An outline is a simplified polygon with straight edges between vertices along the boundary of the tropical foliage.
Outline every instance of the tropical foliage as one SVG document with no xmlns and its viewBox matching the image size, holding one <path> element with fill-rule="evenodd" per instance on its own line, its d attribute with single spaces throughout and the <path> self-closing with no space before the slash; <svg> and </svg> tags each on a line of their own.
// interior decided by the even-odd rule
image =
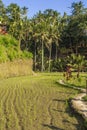
<svg viewBox="0 0 87 130">
<path fill-rule="evenodd" d="M 32 53 L 25 51 L 20 51 L 22 50 L 19 51 L 18 45 L 18 41 L 13 37 L 9 35 L 1 35 L 0 38 L 0 62 L 13 61 L 14 59 L 18 59 L 22 58 L 20 59 L 27 58 L 32 58 Z"/>
<path fill-rule="evenodd" d="M 60 13 L 56 11 L 51 9 L 47 9 L 43 12 L 39 11 L 33 18 L 29 19 L 27 15 L 28 11 L 28 7 L 21 7 L 16 4 L 12 3 L 8 6 L 6 8 L 2 1 L 3 0 L 0 0 L 0 27 L 5 26 L 6 26 L 7 29 L 7 33 L 13 37 L 17 40 L 17 50 L 13 49 L 14 47 L 15 49 L 14 41 L 10 46 L 10 42 L 6 43 L 5 46 L 1 45 L 0 45 L 2 49 L 1 50 L 0 49 L 1 53 L 4 51 L 7 53 L 5 53 L 0 57 L 5 57 L 1 61 L 7 60 L 8 58 L 11 60 L 20 57 L 20 55 L 23 57 L 27 55 L 30 57 L 31 53 L 33 54 L 34 68 L 35 71 L 39 70 L 40 71 L 64 71 L 66 70 L 66 66 L 68 62 L 67 56 L 71 57 L 72 54 L 74 54 L 77 60 L 78 59 L 84 57 L 83 60 L 86 60 L 87 54 L 87 9 L 86 9 L 81 1 L 72 3 L 71 7 L 71 11 L 72 11 L 71 15 L 67 15 L 65 12 L 63 16 L 62 17 Z M 5 51 L 7 49 L 7 45 L 9 46 L 8 51 Z M 74 63 L 78 66 L 78 61 Z M 16 54 L 15 50 L 19 52 Z M 80 65 L 82 66 L 82 61 L 81 64 L 79 64 Z M 76 68 L 81 68 L 79 65 L 79 67 Z M 2 33 L 0 37 L 2 37 Z M 11 47 L 11 52 L 10 50 Z"/>
</svg>

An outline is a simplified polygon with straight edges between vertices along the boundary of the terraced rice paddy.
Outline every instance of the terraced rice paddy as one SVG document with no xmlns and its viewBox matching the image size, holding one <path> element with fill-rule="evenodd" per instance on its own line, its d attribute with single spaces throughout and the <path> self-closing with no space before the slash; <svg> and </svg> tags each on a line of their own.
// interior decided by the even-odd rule
<svg viewBox="0 0 87 130">
<path fill-rule="evenodd" d="M 82 120 L 77 116 L 73 116 L 75 115 L 71 110 L 68 105 L 67 100 L 68 99 L 77 93 L 76 91 L 68 88 L 65 88 L 56 84 L 56 80 L 58 80 L 59 76 L 56 74 L 44 74 L 42 75 L 38 74 L 37 76 L 25 77 L 10 78 L 8 79 L 0 80 L 0 130 L 84 130 L 83 126 L 82 125 Z"/>
</svg>

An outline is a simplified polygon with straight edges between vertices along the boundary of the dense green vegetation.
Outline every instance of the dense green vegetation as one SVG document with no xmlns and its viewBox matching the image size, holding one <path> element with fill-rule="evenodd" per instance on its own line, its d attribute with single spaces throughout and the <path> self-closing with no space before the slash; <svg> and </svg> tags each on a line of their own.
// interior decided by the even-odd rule
<svg viewBox="0 0 87 130">
<path fill-rule="evenodd" d="M 79 78 L 77 78 L 77 74 L 76 73 L 72 73 L 72 79 L 71 77 L 68 81 L 65 76 L 64 78 L 63 76 L 63 80 L 66 82 L 67 82 L 68 85 L 79 87 L 84 88 L 86 88 L 86 82 L 87 76 L 86 78 L 87 74 L 87 73 L 81 73 Z"/>
<path fill-rule="evenodd" d="M 12 3 L 8 6 L 7 7 L 3 4 L 2 0 L 0 0 L 0 24 L 1 28 L 3 26 L 7 28 L 7 33 L 11 35 L 13 37 L 15 37 L 18 42 L 18 49 L 22 51 L 32 52 L 33 56 L 34 65 L 33 67 L 35 71 L 65 71 L 66 69 L 67 64 L 70 64 L 70 60 L 67 60 L 67 56 L 71 57 L 71 53 L 72 54 L 76 55 L 77 58 L 79 54 L 82 58 L 84 55 L 84 62 L 86 59 L 87 55 L 87 9 L 83 6 L 85 5 L 81 1 L 72 3 L 71 8 L 71 15 L 67 15 L 65 12 L 63 16 L 62 17 L 60 13 L 56 11 L 51 9 L 47 9 L 43 12 L 39 11 L 33 18 L 29 19 L 27 15 L 28 11 L 28 7 L 21 7 L 16 4 Z M 9 59 L 13 59 L 19 55 L 20 54 L 16 54 L 16 50 L 13 49 L 14 47 L 9 46 L 13 50 L 10 52 L 8 47 L 8 52 L 6 53 L 13 53 L 8 55 L 10 55 Z M 86 71 L 86 68 L 82 70 L 81 68 L 79 71 L 80 66 L 81 65 L 78 65 L 78 60 L 74 63 L 79 67 L 74 71 L 78 71 L 78 75 L 80 70 L 81 71 Z M 2 60 L 6 59 L 6 55 L 4 53 Z M 2 51 L 3 51 L 7 50 L 2 45 Z M 84 67 L 82 63 L 83 69 L 87 64 L 87 60 Z M 25 52 L 24 56 L 25 55 L 27 55 L 27 52 Z M 1 37 L 2 33 L 0 36 Z"/>
<path fill-rule="evenodd" d="M 87 101 L 87 95 L 82 98 L 84 99 L 82 100 Z"/>
<path fill-rule="evenodd" d="M 18 41 L 13 37 L 9 35 L 1 35 L 0 38 L 0 64 L 2 62 L 11 61 L 15 59 L 19 59 L 22 58 L 20 59 L 27 58 L 32 58 L 32 54 L 30 52 L 24 51 L 19 50 L 18 45 Z"/>
<path fill-rule="evenodd" d="M 55 130 L 59 129 L 64 130 L 85 130 L 83 126 L 83 120 L 77 115 L 75 115 L 69 106 L 68 101 L 68 99 L 74 96 L 78 93 L 77 91 L 70 88 L 63 87 L 57 84 L 56 83 L 57 80 L 61 78 L 62 74 L 58 73 L 54 73 L 50 74 L 51 73 L 43 74 L 39 74 L 38 72 L 37 76 L 22 77 L 5 79 L 0 81 L 0 130 L 52 130 L 50 129 Z"/>
</svg>

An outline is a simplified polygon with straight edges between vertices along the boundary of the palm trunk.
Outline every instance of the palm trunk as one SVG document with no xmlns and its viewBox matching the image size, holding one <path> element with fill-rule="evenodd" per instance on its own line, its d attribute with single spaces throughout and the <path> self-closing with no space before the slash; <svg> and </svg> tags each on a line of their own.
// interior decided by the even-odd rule
<svg viewBox="0 0 87 130">
<path fill-rule="evenodd" d="M 57 62 L 57 58 L 58 50 L 58 46 L 56 44 L 56 52 L 55 59 Z"/>
<path fill-rule="evenodd" d="M 50 45 L 49 56 L 49 73 L 51 70 L 51 55 L 52 51 L 51 53 L 52 47 L 52 45 Z"/>
<path fill-rule="evenodd" d="M 78 79 L 80 75 L 80 69 L 78 65 L 77 76 Z"/>
<path fill-rule="evenodd" d="M 42 66 L 41 70 L 43 73 L 44 69 L 44 44 L 42 39 Z"/>
<path fill-rule="evenodd" d="M 34 69 L 36 72 L 36 41 L 35 43 L 35 48 L 34 59 Z"/>
<path fill-rule="evenodd" d="M 86 80 L 86 96 L 87 94 L 87 78 Z"/>
<path fill-rule="evenodd" d="M 21 41 L 21 37 L 19 37 L 19 50 L 20 52 Z"/>
<path fill-rule="evenodd" d="M 76 47 L 76 56 L 78 53 L 77 44 Z"/>
<path fill-rule="evenodd" d="M 25 40 L 25 48 L 27 51 L 27 40 Z"/>
<path fill-rule="evenodd" d="M 70 41 L 70 48 L 72 53 L 73 53 L 72 42 L 71 41 L 71 37 L 69 37 Z"/>
<path fill-rule="evenodd" d="M 76 55 L 78 55 L 78 45 L 76 43 Z"/>
</svg>

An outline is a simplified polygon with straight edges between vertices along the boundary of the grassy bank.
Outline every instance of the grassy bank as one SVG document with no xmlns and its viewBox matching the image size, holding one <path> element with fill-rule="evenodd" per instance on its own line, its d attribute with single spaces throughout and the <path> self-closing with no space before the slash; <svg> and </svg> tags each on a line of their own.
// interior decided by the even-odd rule
<svg viewBox="0 0 87 130">
<path fill-rule="evenodd" d="M 46 74 L 37 74 L 37 76 L 21 77 L 12 78 L 0 80 L 0 130 L 59 130 L 57 129 L 64 130 L 84 130 L 83 126 L 82 125 L 82 121 L 78 116 L 74 116 L 74 114 L 69 107 L 67 101 L 70 97 L 75 96 L 76 93 L 77 95 L 77 91 L 74 90 L 69 88 L 61 87 L 60 85 L 56 84 L 56 81 L 60 78 L 61 78 L 60 74 L 56 73 L 48 74 L 50 73 Z"/>
<path fill-rule="evenodd" d="M 5 78 L 18 76 L 31 75 L 32 75 L 32 66 L 33 62 L 32 64 L 32 59 L 27 60 L 25 59 L 26 60 L 22 59 L 18 59 L 20 60 L 15 60 L 11 62 L 10 61 L 5 63 L 1 63 L 0 66 L 0 78 Z"/>
<path fill-rule="evenodd" d="M 13 37 L 12 36 L 7 34 L 8 35 L 0 35 L 0 63 L 8 62 L 9 61 L 13 61 L 17 59 L 31 59 L 33 57 L 31 52 L 27 51 L 26 50 L 22 51 L 21 50 L 19 47 L 19 45 L 18 40 L 17 40 Z"/>
<path fill-rule="evenodd" d="M 77 73 L 73 73 L 72 76 L 73 77 L 68 80 L 65 80 L 67 79 L 63 77 L 63 78 L 68 85 L 77 87 L 86 88 L 86 82 L 87 76 L 87 72 L 84 72 L 80 73 L 80 75 L 78 79 L 77 77 Z"/>
</svg>

